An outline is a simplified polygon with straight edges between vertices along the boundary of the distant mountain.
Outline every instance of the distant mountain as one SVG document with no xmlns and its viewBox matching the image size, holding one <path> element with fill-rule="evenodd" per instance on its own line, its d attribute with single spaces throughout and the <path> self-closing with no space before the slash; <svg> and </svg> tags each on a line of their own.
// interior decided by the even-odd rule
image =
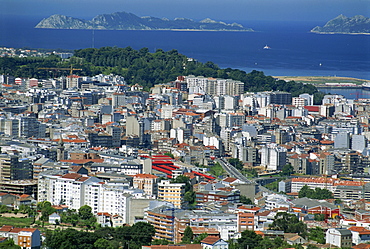
<svg viewBox="0 0 370 249">
<path fill-rule="evenodd" d="M 65 29 L 94 29 L 117 30 L 197 30 L 236 31 L 254 31 L 250 28 L 246 28 L 237 23 L 229 24 L 212 20 L 208 18 L 198 22 L 184 18 L 178 18 L 171 20 L 165 18 L 147 17 L 139 17 L 131 13 L 123 12 L 118 12 L 110 14 L 102 14 L 95 17 L 91 20 L 84 20 L 57 14 L 44 19 L 37 24 L 34 28 Z"/>
<path fill-rule="evenodd" d="M 355 16 L 350 18 L 343 15 L 339 15 L 339 16 L 329 21 L 322 27 L 317 26 L 311 30 L 311 32 L 318 33 L 328 33 L 361 34 L 370 34 L 370 18 L 367 18 L 361 15 L 357 15 Z"/>
</svg>

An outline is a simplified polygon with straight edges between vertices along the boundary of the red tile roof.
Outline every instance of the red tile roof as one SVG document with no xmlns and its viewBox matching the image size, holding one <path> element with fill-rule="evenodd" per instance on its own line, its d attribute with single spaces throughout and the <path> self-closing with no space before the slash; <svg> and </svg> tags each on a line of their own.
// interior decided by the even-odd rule
<svg viewBox="0 0 370 249">
<path fill-rule="evenodd" d="M 219 241 L 220 239 L 219 237 L 213 236 L 209 236 L 207 237 L 200 242 L 202 243 L 212 245 Z"/>
</svg>

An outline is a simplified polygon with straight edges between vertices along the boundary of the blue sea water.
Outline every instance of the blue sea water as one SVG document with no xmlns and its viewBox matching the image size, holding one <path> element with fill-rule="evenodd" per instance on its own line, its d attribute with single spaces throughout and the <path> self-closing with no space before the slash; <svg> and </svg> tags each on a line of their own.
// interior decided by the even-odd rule
<svg viewBox="0 0 370 249">
<path fill-rule="evenodd" d="M 254 70 L 264 71 L 266 75 L 281 76 L 341 76 L 361 78 L 370 80 L 370 35 L 322 35 L 310 33 L 310 29 L 323 23 L 305 22 L 288 23 L 280 22 L 243 22 L 244 26 L 252 28 L 258 32 L 210 32 L 188 31 L 131 31 L 83 30 L 65 30 L 37 29 L 33 28 L 42 18 L 19 17 L 3 16 L 0 20 L 0 46 L 20 48 L 25 47 L 33 48 L 64 49 L 79 49 L 93 47 L 97 48 L 107 46 L 125 47 L 130 46 L 135 49 L 146 47 L 153 52 L 157 49 L 169 50 L 176 49 L 183 54 L 203 62 L 212 61 L 224 68 L 228 67 L 241 69 L 248 72 Z M 266 45 L 272 49 L 262 49 Z"/>
</svg>

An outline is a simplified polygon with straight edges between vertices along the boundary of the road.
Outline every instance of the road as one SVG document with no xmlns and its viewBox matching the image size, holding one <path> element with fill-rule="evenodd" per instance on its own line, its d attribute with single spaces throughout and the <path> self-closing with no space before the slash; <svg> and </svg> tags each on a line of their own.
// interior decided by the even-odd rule
<svg viewBox="0 0 370 249">
<path fill-rule="evenodd" d="M 245 176 L 237 169 L 229 163 L 226 159 L 222 158 L 220 158 L 215 160 L 223 167 L 223 169 L 230 175 L 228 176 L 236 178 L 244 182 L 249 183 L 254 183 L 258 186 L 258 190 L 257 192 L 263 191 L 264 192 L 272 193 L 274 192 L 266 188 L 261 185 L 256 183 L 253 179 L 249 179 Z"/>
</svg>

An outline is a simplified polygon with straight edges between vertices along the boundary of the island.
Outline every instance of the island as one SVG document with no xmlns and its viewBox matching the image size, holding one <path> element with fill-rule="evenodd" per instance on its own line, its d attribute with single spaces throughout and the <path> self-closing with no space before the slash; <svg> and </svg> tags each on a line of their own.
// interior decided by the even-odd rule
<svg viewBox="0 0 370 249">
<path fill-rule="evenodd" d="M 343 15 L 340 15 L 335 18 L 329 21 L 322 27 L 318 26 L 312 29 L 311 32 L 315 33 L 326 34 L 370 34 L 370 18 L 365 17 L 361 15 L 357 15 L 352 17 L 347 17 Z"/>
<path fill-rule="evenodd" d="M 61 29 L 88 29 L 111 30 L 177 30 L 186 31 L 190 30 L 209 31 L 253 31 L 253 29 L 244 27 L 240 24 L 236 23 L 228 24 L 224 22 L 214 20 L 207 18 L 200 22 L 185 18 L 175 18 L 173 21 L 166 18 L 160 18 L 148 16 L 144 17 L 140 17 L 134 14 L 125 12 L 117 12 L 110 14 L 104 14 L 98 15 L 91 20 L 85 20 L 58 14 L 53 15 L 40 21 L 34 28 Z"/>
</svg>

